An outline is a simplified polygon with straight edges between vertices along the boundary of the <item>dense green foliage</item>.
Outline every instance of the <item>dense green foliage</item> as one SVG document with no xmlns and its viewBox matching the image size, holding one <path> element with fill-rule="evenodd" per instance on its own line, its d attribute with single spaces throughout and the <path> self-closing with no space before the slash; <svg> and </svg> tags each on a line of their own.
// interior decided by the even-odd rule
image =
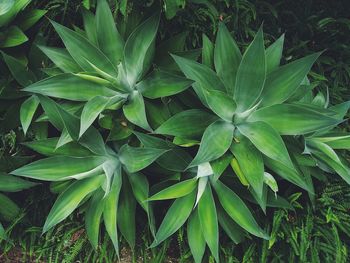
<svg viewBox="0 0 350 263">
<path fill-rule="evenodd" d="M 44 231 L 52 235 L 52 229 L 77 209 L 84 214 L 87 238 L 94 248 L 98 248 L 100 240 L 105 240 L 101 248 L 111 261 L 119 252 L 118 231 L 133 251 L 137 244 L 136 231 L 150 233 L 147 241 L 152 248 L 164 242 L 162 253 L 150 257 L 161 257 L 169 244 L 168 238 L 179 229 L 180 254 L 185 260 L 192 254 L 196 262 L 201 262 L 207 244 L 213 261 L 236 261 L 225 248 L 229 238 L 235 243 L 241 243 L 237 257 L 256 262 L 257 258 L 264 262 L 286 257 L 291 260 L 319 262 L 323 259 L 346 262 L 348 246 L 341 241 L 349 234 L 344 226 L 349 223 L 346 203 L 332 204 L 332 191 L 339 185 L 346 192 L 346 187 L 339 183 L 327 186 L 322 198 L 317 197 L 320 183 L 327 181 L 328 174 L 336 173 L 349 183 L 349 168 L 344 154 L 349 146 L 349 136 L 341 125 L 349 107 L 348 101 L 334 106 L 339 99 L 336 94 L 330 98 L 324 76 L 338 79 L 329 87 L 331 95 L 340 90 L 348 74 L 341 68 L 332 68 L 333 62 L 318 62 L 317 73 L 312 72 L 306 77 L 320 53 L 297 59 L 282 56 L 284 35 L 271 42 L 271 35 L 264 38 L 261 27 L 256 34 L 249 26 L 257 11 L 251 3 L 242 1 L 232 9 L 251 11 L 253 15 L 240 30 L 234 31 L 239 40 L 237 45 L 225 25 L 238 24 L 225 14 L 229 5 L 219 1 L 215 5 L 205 1 L 191 1 L 185 10 L 165 8 L 167 18 L 177 18 L 170 21 L 162 20 L 158 34 L 159 15 L 147 12 L 144 17 L 136 11 L 150 9 L 121 1 L 112 6 L 112 13 L 105 1 L 91 2 L 83 1 L 84 6 L 92 11 L 83 10 L 82 29 L 75 26 L 74 31 L 57 23 L 51 22 L 66 48 L 46 47 L 41 39 L 39 48 L 52 62 L 46 60 L 35 44 L 28 53 L 30 64 L 7 49 L 3 55 L 4 68 L 8 67 L 7 87 L 16 86 L 18 97 L 0 96 L 4 102 L 2 132 L 17 131 L 19 140 L 25 140 L 25 148 L 4 144 L 2 160 L 5 172 L 37 180 L 52 181 L 51 192 L 59 194 L 45 222 Z M 189 14 L 201 14 L 195 25 L 213 23 L 211 27 L 195 29 L 167 38 L 167 28 L 193 25 Z M 0 191 L 14 192 L 33 186 L 30 182 L 3 173 L 1 179 L 15 182 L 16 187 L 7 186 Z M 323 208 L 314 214 L 311 207 L 301 212 L 299 197 L 308 194 L 312 206 Z M 9 221 L 21 216 L 19 209 L 6 195 L 1 195 L 13 214 Z M 79 239 L 69 260 L 74 260 L 86 239 L 85 233 L 77 231 Z M 301 227 L 286 227 L 295 208 L 298 215 L 306 214 L 306 219 L 297 219 Z M 283 250 L 274 242 L 284 239 L 292 244 L 292 249 Z M 250 244 L 247 232 L 269 240 Z M 262 228 L 266 219 L 258 207 L 271 218 L 274 210 L 273 223 Z M 111 253 L 106 235 L 110 237 L 117 254 Z M 34 152 L 37 160 L 22 167 Z M 8 121 L 14 113 L 20 117 L 8 126 Z M 123 15 L 115 27 L 114 20 L 119 11 Z M 139 221 L 143 225 L 147 222 L 147 229 L 136 229 Z M 99 239 L 100 224 L 103 220 L 105 226 Z M 277 12 L 272 6 L 266 5 L 269 12 Z M 295 51 L 294 47 L 286 52 L 291 56 Z M 16 138 L 11 132 L 3 138 Z M 324 230 L 323 225 L 331 225 L 330 231 Z M 88 257 L 100 257 L 88 251 Z M 333 23 L 329 18 L 322 25 Z M 27 138 L 23 137 L 18 120 Z M 74 228 L 66 237 L 81 228 Z M 185 244 L 183 240 L 189 243 L 190 254 Z M 201 54 L 202 64 L 196 62 Z M 268 32 L 276 32 L 272 25 Z M 325 70 L 324 63 L 332 65 Z M 5 105 L 11 105 L 12 113 Z M 304 197 L 302 203 L 309 203 Z"/>
</svg>

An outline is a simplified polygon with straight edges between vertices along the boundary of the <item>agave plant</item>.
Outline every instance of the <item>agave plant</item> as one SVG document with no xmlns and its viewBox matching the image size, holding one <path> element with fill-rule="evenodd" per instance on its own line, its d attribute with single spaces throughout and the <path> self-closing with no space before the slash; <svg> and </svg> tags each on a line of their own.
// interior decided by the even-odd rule
<svg viewBox="0 0 350 263">
<path fill-rule="evenodd" d="M 188 219 L 187 230 L 189 244 L 196 262 L 200 263 L 207 244 L 214 258 L 219 262 L 219 223 L 235 243 L 242 239 L 244 230 L 256 236 L 267 239 L 268 235 L 259 226 L 242 198 L 246 195 L 240 188 L 239 183 L 249 188 L 250 200 L 258 204 L 265 212 L 266 206 L 285 206 L 285 200 L 278 198 L 273 200 L 269 191 L 278 192 L 278 181 L 285 180 L 308 191 L 312 196 L 314 192 L 311 175 L 319 179 L 320 170 L 337 173 L 349 183 L 349 167 L 346 160 L 338 155 L 333 149 L 347 149 L 348 135 L 332 131 L 341 123 L 349 107 L 349 102 L 329 107 L 327 98 L 321 92 L 315 96 L 306 76 L 320 53 L 313 54 L 284 65 L 280 66 L 284 35 L 265 50 L 262 27 L 258 32 L 252 42 L 242 55 L 225 25 L 221 24 L 218 31 L 215 45 L 204 35 L 202 64 L 177 56 L 172 56 L 186 77 L 195 81 L 192 87 L 206 109 L 190 109 L 176 114 L 163 123 L 155 132 L 159 134 L 174 136 L 174 142 L 195 142 L 203 131 L 198 151 L 187 169 L 195 171 L 193 175 L 184 176 L 184 180 L 151 196 L 148 200 L 176 199 L 169 209 L 157 233 L 153 245 L 157 245 L 179 229 Z M 230 165 L 233 169 L 225 169 Z M 213 189 L 217 198 L 212 194 Z"/>
</svg>

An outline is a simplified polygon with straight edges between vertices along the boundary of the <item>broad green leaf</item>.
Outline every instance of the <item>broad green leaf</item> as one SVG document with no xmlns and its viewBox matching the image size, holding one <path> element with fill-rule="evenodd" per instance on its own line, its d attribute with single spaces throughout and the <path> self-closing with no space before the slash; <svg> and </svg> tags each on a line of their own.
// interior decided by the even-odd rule
<svg viewBox="0 0 350 263">
<path fill-rule="evenodd" d="M 15 47 L 20 45 L 28 41 L 28 39 L 27 37 L 19 27 L 15 26 L 10 26 L 4 33 L 4 39 L 1 39 L 0 42 L 0 48 L 6 48 Z"/>
<path fill-rule="evenodd" d="M 185 196 L 191 193 L 196 187 L 197 185 L 197 181 L 195 177 L 194 179 L 190 179 L 183 181 L 164 189 L 159 192 L 148 198 L 148 201 L 164 200 L 169 199 L 173 199 Z"/>
<path fill-rule="evenodd" d="M 40 94 L 52 97 L 70 100 L 77 101 L 88 101 L 95 97 L 99 95 L 108 97 L 113 96 L 119 94 L 114 91 L 101 85 L 95 83 L 84 79 L 69 73 L 65 73 L 59 75 L 53 76 L 35 83 L 23 89 L 23 91 L 31 92 Z"/>
<path fill-rule="evenodd" d="M 235 244 L 239 244 L 243 241 L 245 237 L 245 233 L 243 229 L 238 226 L 226 212 L 222 209 L 220 205 L 219 205 L 217 209 L 217 214 L 218 220 L 220 225 L 228 236 Z"/>
<path fill-rule="evenodd" d="M 231 122 L 232 122 L 233 118 L 235 112 L 237 107 L 235 102 L 230 96 L 223 92 L 215 90 L 205 90 L 204 92 L 206 99 L 209 108 L 221 118 L 226 121 Z"/>
<path fill-rule="evenodd" d="M 141 76 L 144 72 L 144 66 L 147 54 L 150 49 L 155 38 L 158 28 L 159 21 L 160 17 L 159 14 L 154 14 L 135 29 L 131 34 L 127 40 L 125 45 L 124 52 L 124 60 L 127 77 L 130 87 L 133 87 L 136 82 Z"/>
<path fill-rule="evenodd" d="M 133 91 L 129 96 L 128 101 L 128 103 L 123 106 L 123 111 L 126 118 L 132 123 L 146 130 L 150 131 L 152 130 L 148 123 L 146 115 L 145 106 L 143 98 L 140 92 L 137 91 Z"/>
<path fill-rule="evenodd" d="M 311 193 L 313 193 L 313 192 L 310 186 L 304 177 L 298 172 L 294 169 L 292 169 L 285 165 L 279 162 L 266 157 L 265 156 L 264 161 L 264 162 L 266 166 L 277 174 L 284 179 L 294 184 Z"/>
<path fill-rule="evenodd" d="M 126 167 L 129 172 L 133 173 L 141 170 L 145 168 L 155 161 L 158 158 L 168 150 L 161 149 L 149 148 L 142 148 L 130 147 L 129 145 L 125 145 L 120 149 L 119 154 L 120 161 L 126 166 Z"/>
<path fill-rule="evenodd" d="M 254 39 L 247 49 L 243 55 L 242 59 L 237 71 L 236 81 L 234 95 L 235 100 L 237 103 L 238 111 L 242 112 L 250 108 L 259 98 L 264 86 L 266 75 L 266 69 L 265 54 L 263 34 L 262 28 L 260 28 Z"/>
<path fill-rule="evenodd" d="M 61 48 L 47 47 L 43 46 L 39 46 L 40 50 L 60 69 L 64 72 L 67 73 L 74 73 L 81 72 L 82 70 L 79 65 L 75 62 L 71 56 L 66 50 L 66 49 Z"/>
<path fill-rule="evenodd" d="M 282 34 L 279 38 L 266 49 L 266 68 L 267 74 L 268 74 L 275 70 L 279 67 L 282 56 L 283 47 L 284 41 L 284 34 Z"/>
<path fill-rule="evenodd" d="M 258 150 L 270 158 L 280 162 L 284 164 L 294 170 L 294 166 L 291 160 L 288 152 L 283 140 L 279 134 L 270 126 L 263 122 L 259 121 L 257 122 L 247 122 L 243 124 L 238 125 L 237 127 L 239 131 L 253 143 Z"/>
<path fill-rule="evenodd" d="M 74 31 L 55 22 L 51 21 L 56 31 L 61 38 L 68 51 L 73 58 L 81 68 L 88 72 L 95 72 L 95 69 L 92 65 L 102 70 L 108 74 L 112 76 L 117 76 L 117 71 L 113 65 L 107 57 L 87 39 L 85 37 Z"/>
<path fill-rule="evenodd" d="M 257 194 L 257 195 L 261 200 L 263 192 L 264 170 L 264 165 L 262 157 L 258 149 L 245 137 L 241 136 L 238 143 L 233 143 L 230 148 L 232 152 L 237 160 L 240 168 L 244 176 Z"/>
<path fill-rule="evenodd" d="M 43 228 L 43 232 L 46 232 L 59 223 L 68 217 L 79 205 L 84 198 L 90 193 L 94 191 L 100 187 L 103 177 L 101 176 L 91 176 L 93 177 L 86 178 L 82 180 L 77 181 L 71 185 L 61 194 L 60 194 L 52 208 L 46 220 Z"/>
<path fill-rule="evenodd" d="M 12 176 L 2 172 L 0 172 L 0 191 L 9 192 L 18 192 L 22 190 L 30 188 L 38 184 Z"/>
<path fill-rule="evenodd" d="M 202 51 L 202 63 L 208 67 L 212 69 L 214 69 L 214 45 L 210 40 L 204 33 L 202 36 L 202 46 L 203 44 Z"/>
<path fill-rule="evenodd" d="M 104 206 L 104 202 L 103 198 L 104 194 L 102 189 L 98 189 L 100 190 L 95 191 L 89 203 L 89 206 L 86 212 L 85 217 L 85 226 L 88 237 L 90 242 L 94 249 L 97 249 L 98 245 L 99 234 L 101 218 L 103 212 Z"/>
<path fill-rule="evenodd" d="M 201 227 L 201 231 L 212 254 L 217 262 L 219 262 L 219 236 L 218 221 L 217 217 L 215 204 L 211 189 L 209 184 L 207 184 L 206 188 L 198 204 L 198 214 Z"/>
<path fill-rule="evenodd" d="M 259 109 L 256 111 L 249 117 L 248 121 L 261 121 L 265 122 L 271 126 L 282 135 L 300 135 L 309 133 L 324 128 L 326 128 L 332 125 L 338 124 L 339 120 L 327 115 L 319 113 L 314 109 L 305 105 L 291 104 L 279 104 Z"/>
<path fill-rule="evenodd" d="M 206 128 L 217 119 L 217 117 L 202 110 L 196 109 L 189 110 L 183 111 L 175 115 L 170 118 L 159 127 L 155 132 L 159 134 L 170 135 L 185 138 L 197 138 L 201 136 Z"/>
<path fill-rule="evenodd" d="M 148 77 L 137 84 L 136 88 L 141 92 L 143 96 L 147 98 L 154 99 L 174 95 L 183 91 L 190 87 L 193 81 L 187 79 L 183 77 L 175 75 L 175 74 L 157 70 L 152 72 Z"/>
<path fill-rule="evenodd" d="M 203 236 L 200 223 L 198 214 L 197 209 L 192 212 L 192 213 L 188 220 L 187 227 L 187 237 L 192 256 L 193 256 L 195 263 L 201 263 L 205 250 L 206 242 Z"/>
<path fill-rule="evenodd" d="M 15 4 L 15 0 L 5 0 L 0 2 L 0 27 L 4 26 L 6 24 L 12 19 L 15 14 L 15 10 L 14 6 Z"/>
<path fill-rule="evenodd" d="M 55 181 L 66 180 L 74 178 L 81 178 L 86 177 L 92 175 L 101 174 L 102 170 L 103 169 L 99 167 L 106 161 L 105 157 L 92 156 L 88 157 L 81 157 L 56 156 L 43 159 L 39 160 L 26 165 L 11 172 L 11 174 L 40 180 L 51 181 Z"/>
<path fill-rule="evenodd" d="M 192 211 L 194 205 L 195 199 L 195 190 L 193 192 L 186 196 L 176 199 L 171 206 L 167 212 L 159 228 L 154 241 L 151 245 L 151 247 L 155 247 L 165 240 L 177 231 L 186 221 L 190 215 Z"/>
<path fill-rule="evenodd" d="M 219 181 L 214 182 L 216 183 L 211 182 L 217 194 L 219 200 L 221 204 L 224 209 L 228 214 L 239 226 L 243 228 L 250 233 L 254 235 L 265 239 L 269 238 L 267 234 L 260 228 L 250 211 L 243 201 L 241 200 L 239 196 L 226 186 Z"/>
<path fill-rule="evenodd" d="M 190 165 L 191 167 L 196 166 L 202 163 L 211 161 L 216 159 L 222 156 L 229 148 L 232 142 L 234 128 L 233 124 L 221 121 L 217 121 L 208 126 L 203 135 L 199 149 L 194 159 Z"/>
<path fill-rule="evenodd" d="M 208 67 L 195 61 L 174 55 L 172 55 L 175 61 L 181 70 L 188 79 L 195 81 L 192 85 L 197 95 L 204 105 L 207 105 L 204 92 L 206 90 L 217 90 L 225 92 L 226 90 L 223 84 L 215 72 Z"/>
<path fill-rule="evenodd" d="M 14 202 L 9 198 L 3 194 L 0 193 L 0 205 L 1 203 L 0 210 L 0 218 L 6 220 L 4 221 L 12 222 L 18 215 L 20 211 L 20 209 L 16 203 Z"/>
<path fill-rule="evenodd" d="M 104 200 L 104 206 L 103 217 L 106 230 L 108 234 L 112 241 L 115 251 L 119 257 L 119 251 L 118 234 L 117 230 L 118 208 L 118 204 L 120 192 L 122 184 L 122 180 L 121 167 L 119 166 L 114 173 L 114 177 L 112 185 L 110 191 Z"/>
<path fill-rule="evenodd" d="M 32 121 L 34 115 L 39 104 L 39 100 L 36 95 L 32 95 L 22 103 L 20 110 L 20 119 L 24 134 L 26 134 L 27 131 Z"/>
<path fill-rule="evenodd" d="M 102 111 L 109 105 L 122 100 L 123 98 L 119 96 L 109 97 L 100 96 L 96 96 L 90 100 L 86 103 L 81 114 L 80 121 L 80 126 L 79 137 L 81 137 L 85 132 L 92 124 Z"/>
<path fill-rule="evenodd" d="M 287 64 L 280 67 L 276 70 L 272 72 L 267 76 L 265 84 L 264 89 L 261 96 L 262 100 L 262 105 L 267 106 L 281 103 L 287 100 L 300 86 L 302 82 L 310 70 L 313 64 L 320 55 L 322 53 L 315 53 Z"/>
<path fill-rule="evenodd" d="M 229 153 L 224 155 L 218 159 L 215 160 L 210 163 L 214 173 L 214 180 L 218 180 L 230 163 L 232 159 L 232 155 Z"/>
<path fill-rule="evenodd" d="M 19 17 L 19 27 L 24 31 L 28 30 L 30 28 L 40 20 L 47 12 L 47 10 L 35 9 L 27 11 Z"/>
<path fill-rule="evenodd" d="M 22 86 L 24 87 L 29 85 L 35 82 L 36 78 L 34 74 L 19 60 L 2 52 L 1 53 L 3 58 L 12 75 L 17 82 Z"/>
<path fill-rule="evenodd" d="M 98 46 L 97 34 L 96 21 L 94 14 L 85 8 L 82 8 L 82 12 L 84 29 L 86 36 L 91 42 L 93 44 L 96 46 Z M 106 54 L 105 54 L 106 56 L 108 55 Z"/>
<path fill-rule="evenodd" d="M 118 205 L 118 226 L 121 233 L 128 243 L 133 252 L 135 247 L 136 230 L 135 219 L 136 201 L 133 195 L 133 192 L 129 183 L 125 176 L 123 178 L 123 185 L 121 189 L 120 197 Z"/>
<path fill-rule="evenodd" d="M 323 142 L 330 146 L 331 148 L 336 149 L 350 149 L 350 134 L 344 133 L 333 133 L 335 134 L 330 133 L 332 134 L 327 134 L 321 137 L 313 137 L 312 139 L 322 142 Z"/>
<path fill-rule="evenodd" d="M 106 0 L 100 0 L 97 5 L 96 14 L 96 25 L 98 45 L 101 50 L 110 60 L 116 67 L 123 57 L 124 42 L 115 25 L 114 19 L 110 9 Z"/>
<path fill-rule="evenodd" d="M 229 95 L 233 96 L 235 88 L 236 78 L 237 73 L 242 57 L 242 56 L 238 47 L 224 23 L 221 23 L 220 22 L 215 44 L 214 58 L 215 68 L 218 75 L 223 82 Z M 257 66 L 256 64 L 253 65 Z"/>
</svg>

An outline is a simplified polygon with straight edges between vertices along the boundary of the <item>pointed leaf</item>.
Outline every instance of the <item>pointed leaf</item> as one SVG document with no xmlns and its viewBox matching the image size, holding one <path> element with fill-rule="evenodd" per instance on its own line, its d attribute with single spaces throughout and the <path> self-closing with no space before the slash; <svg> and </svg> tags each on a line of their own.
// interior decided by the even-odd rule
<svg viewBox="0 0 350 263">
<path fill-rule="evenodd" d="M 162 190 L 159 192 L 148 198 L 148 201 L 164 200 L 169 199 L 173 199 L 185 196 L 192 192 L 197 185 L 197 181 L 196 178 L 192 178 L 194 179 L 189 179 L 178 183 Z"/>
<path fill-rule="evenodd" d="M 221 118 L 226 121 L 231 122 L 232 122 L 234 113 L 235 113 L 236 109 L 236 103 L 230 96 L 223 92 L 214 90 L 205 90 L 204 92 L 206 99 L 209 108 Z"/>
<path fill-rule="evenodd" d="M 201 227 L 197 210 L 194 210 L 188 220 L 187 227 L 187 237 L 192 256 L 193 256 L 195 263 L 201 263 L 205 250 L 206 242 L 203 236 L 201 229 Z"/>
<path fill-rule="evenodd" d="M 202 36 L 202 46 L 203 44 L 202 51 L 202 64 L 203 64 L 212 69 L 214 69 L 214 45 L 210 40 L 204 33 Z"/>
<path fill-rule="evenodd" d="M 85 215 L 85 226 L 88 237 L 90 242 L 94 249 L 97 249 L 98 245 L 99 234 L 101 218 L 103 212 L 104 206 L 104 202 L 103 198 L 104 194 L 101 188 L 94 193 L 92 197 Z"/>
<path fill-rule="evenodd" d="M 279 67 L 282 56 L 283 47 L 284 41 L 284 34 L 282 34 L 279 38 L 266 49 L 266 68 L 267 74 L 275 70 Z"/>
<path fill-rule="evenodd" d="M 31 96 L 22 103 L 20 110 L 20 119 L 24 134 L 26 134 L 27 131 L 32 121 L 34 115 L 39 104 L 39 99 L 37 98 L 38 97 L 34 95 L 32 96 Z"/>
<path fill-rule="evenodd" d="M 32 187 L 38 184 L 9 175 L 5 173 L 0 172 L 0 191 L 9 192 L 18 192 Z"/>
</svg>

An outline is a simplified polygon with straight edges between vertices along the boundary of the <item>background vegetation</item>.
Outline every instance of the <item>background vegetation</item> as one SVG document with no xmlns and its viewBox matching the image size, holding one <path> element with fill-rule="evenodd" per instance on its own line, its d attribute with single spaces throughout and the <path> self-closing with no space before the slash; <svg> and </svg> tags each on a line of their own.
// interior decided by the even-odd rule
<svg viewBox="0 0 350 263">
<path fill-rule="evenodd" d="M 202 33 L 213 36 L 220 20 L 224 21 L 233 33 L 240 46 L 244 46 L 252 40 L 254 34 L 263 21 L 267 45 L 273 41 L 285 32 L 285 48 L 284 59 L 289 60 L 304 56 L 316 51 L 325 50 L 311 74 L 312 80 L 318 84 L 317 88 L 325 92 L 329 91 L 331 100 L 335 102 L 346 101 L 350 99 L 349 83 L 350 79 L 350 18 L 346 8 L 348 1 L 322 1 L 302 0 L 272 1 L 225 0 L 209 1 L 202 0 L 152 1 L 115 0 L 110 1 L 115 10 L 127 17 L 132 17 L 133 12 L 152 12 L 158 5 L 162 7 L 168 20 L 162 20 L 161 37 L 166 38 L 176 33 L 188 31 L 187 46 L 192 49 L 201 45 Z M 272 231 L 272 240 L 266 241 L 254 238 L 236 246 L 228 240 L 220 252 L 223 262 L 348 262 L 350 245 L 350 188 L 344 182 L 331 180 L 317 186 L 315 202 L 311 204 L 306 194 L 289 192 L 289 199 L 296 211 L 278 210 L 280 211 L 267 210 L 267 216 L 260 219 L 266 221 L 265 227 Z M 108 238 L 104 238 L 97 252 L 93 251 L 84 232 L 81 216 L 77 213 L 51 231 L 47 235 L 41 236 L 41 227 L 54 200 L 45 184 L 20 195 L 15 193 L 9 196 L 22 206 L 21 211 L 6 227 L 12 242 L 0 242 L 0 261 L 19 262 L 37 261 L 46 262 L 115 262 L 116 257 Z M 175 239 L 155 249 L 147 249 L 147 245 L 152 241 L 141 225 L 138 231 L 140 233 L 135 254 L 123 247 L 121 255 L 124 262 L 138 261 L 143 262 L 192 262 L 189 248 L 181 241 L 187 237 L 180 231 Z M 20 144 L 24 140 L 22 131 L 17 128 L 20 122 L 12 117 L 16 115 L 16 106 L 13 111 L 1 116 L 0 165 L 3 170 L 10 170 L 9 157 L 26 155 Z M 79 13 L 82 5 L 87 7 L 94 5 L 93 1 L 65 0 L 42 1 L 36 0 L 28 7 L 48 10 L 46 16 L 65 25 L 81 24 Z M 26 33 L 31 39 L 20 48 L 28 51 L 33 41 L 40 41 L 40 37 L 48 38 L 54 45 L 58 40 L 47 20 L 43 19 Z M 14 165 L 24 157 L 12 159 Z M 1 109 L 8 105 L 1 102 Z M 208 256 L 210 263 L 214 260 Z M 42 34 L 37 37 L 36 32 Z"/>
</svg>

